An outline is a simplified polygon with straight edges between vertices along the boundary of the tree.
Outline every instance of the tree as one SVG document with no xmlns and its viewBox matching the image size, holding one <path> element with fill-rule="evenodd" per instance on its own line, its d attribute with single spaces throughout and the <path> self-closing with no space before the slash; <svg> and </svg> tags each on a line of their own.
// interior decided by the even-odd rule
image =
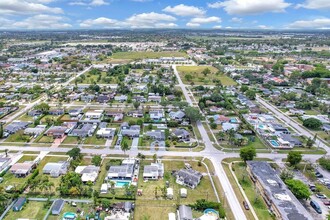
<svg viewBox="0 0 330 220">
<path fill-rule="evenodd" d="M 240 91 L 244 93 L 245 92 L 250 88 L 246 85 L 242 85 L 240 89 Z"/>
<path fill-rule="evenodd" d="M 157 154 L 154 154 L 153 157 L 153 161 L 156 162 L 157 160 Z"/>
<path fill-rule="evenodd" d="M 210 69 L 209 68 L 205 68 L 202 72 L 203 75 L 206 76 L 211 73 Z"/>
<path fill-rule="evenodd" d="M 73 148 L 67 152 L 67 156 L 68 155 L 75 160 L 81 158 L 82 154 L 81 156 L 80 150 L 81 152 L 80 148 L 76 147 L 74 148 Z"/>
<path fill-rule="evenodd" d="M 127 141 L 123 141 L 121 145 L 121 150 L 125 152 L 123 153 L 126 154 L 126 151 L 130 149 L 129 148 Z"/>
<path fill-rule="evenodd" d="M 291 191 L 297 198 L 298 199 L 309 199 L 309 198 L 311 195 L 311 193 L 308 186 L 301 181 L 296 179 L 287 179 L 285 182 L 288 187 Z"/>
<path fill-rule="evenodd" d="M 290 166 L 295 166 L 300 163 L 302 159 L 302 155 L 301 152 L 295 151 L 290 151 L 287 156 L 287 162 L 291 163 L 290 164 Z"/>
<path fill-rule="evenodd" d="M 216 129 L 217 128 L 217 124 L 215 123 L 211 123 L 210 126 L 212 129 Z"/>
<path fill-rule="evenodd" d="M 323 157 L 319 159 L 319 163 L 321 167 L 322 165 L 322 168 L 327 169 L 325 170 L 330 171 L 330 158 Z"/>
<path fill-rule="evenodd" d="M 256 155 L 256 150 L 255 148 L 251 146 L 246 146 L 248 147 L 244 147 L 240 149 L 240 156 L 242 160 L 246 163 L 246 161 L 250 160 L 254 160 L 253 159 Z"/>
<path fill-rule="evenodd" d="M 191 81 L 193 78 L 193 76 L 189 74 L 186 74 L 184 77 L 186 81 Z"/>
<path fill-rule="evenodd" d="M 101 156 L 97 155 L 96 155 L 94 157 L 93 155 L 92 161 L 91 161 L 93 165 L 98 166 L 102 165 L 101 164 L 102 159 Z"/>
<path fill-rule="evenodd" d="M 4 133 L 3 129 L 3 125 L 4 124 L 0 123 L 0 139 L 3 138 L 3 133 Z"/>
<path fill-rule="evenodd" d="M 133 105 L 135 109 L 138 109 L 140 105 L 140 103 L 138 102 L 134 102 Z"/>
<path fill-rule="evenodd" d="M 322 122 L 319 120 L 315 118 L 309 118 L 305 120 L 304 119 L 303 124 L 304 126 L 311 129 L 318 129 L 322 126 Z"/>
<path fill-rule="evenodd" d="M 250 100 L 255 100 L 256 95 L 256 91 L 252 90 L 248 89 L 250 90 L 247 90 L 245 94 L 246 94 L 247 98 L 252 99 Z"/>
<path fill-rule="evenodd" d="M 190 119 L 191 122 L 197 122 L 197 121 L 202 119 L 202 116 L 200 112 L 197 108 L 193 107 L 186 107 L 185 110 L 186 117 Z"/>
<path fill-rule="evenodd" d="M 50 106 L 46 103 L 40 103 L 40 104 L 35 106 L 34 108 L 35 110 L 39 110 L 43 112 L 45 114 L 47 114 L 50 108 Z"/>
<path fill-rule="evenodd" d="M 313 146 L 314 142 L 314 140 L 313 140 L 309 137 L 306 142 L 306 146 L 310 148 Z"/>
<path fill-rule="evenodd" d="M 293 172 L 287 169 L 285 169 L 281 172 L 280 177 L 284 182 L 289 179 L 293 179 L 294 176 Z"/>
</svg>

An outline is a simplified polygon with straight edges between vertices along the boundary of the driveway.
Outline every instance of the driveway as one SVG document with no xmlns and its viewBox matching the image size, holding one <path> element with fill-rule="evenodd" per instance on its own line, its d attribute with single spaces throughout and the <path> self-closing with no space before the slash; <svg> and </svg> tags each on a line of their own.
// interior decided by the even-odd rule
<svg viewBox="0 0 330 220">
<path fill-rule="evenodd" d="M 137 149 L 139 142 L 139 138 L 133 138 L 132 142 L 131 149 Z"/>
</svg>

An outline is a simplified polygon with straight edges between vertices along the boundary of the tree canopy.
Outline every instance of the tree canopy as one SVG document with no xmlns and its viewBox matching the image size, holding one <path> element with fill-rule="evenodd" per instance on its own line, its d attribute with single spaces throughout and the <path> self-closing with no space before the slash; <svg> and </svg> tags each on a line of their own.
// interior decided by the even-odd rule
<svg viewBox="0 0 330 220">
<path fill-rule="evenodd" d="M 311 193 L 307 185 L 302 182 L 302 181 L 295 179 L 288 179 L 284 182 L 286 183 L 288 187 L 291 191 L 297 198 L 298 199 L 308 199 L 311 195 Z"/>
<path fill-rule="evenodd" d="M 202 116 L 199 110 L 200 109 L 198 109 L 194 107 L 186 107 L 185 110 L 186 117 L 188 117 L 189 118 L 191 122 L 195 122 L 202 119 Z"/>
<path fill-rule="evenodd" d="M 302 156 L 301 152 L 295 151 L 290 151 L 287 156 L 287 162 L 289 162 L 291 166 L 295 166 L 301 162 L 302 158 Z"/>
<path fill-rule="evenodd" d="M 318 129 L 322 126 L 322 122 L 319 120 L 315 118 L 309 118 L 303 121 L 303 125 L 308 128 L 314 129 Z"/>
<path fill-rule="evenodd" d="M 248 147 L 244 147 L 240 149 L 240 155 L 241 159 L 245 162 L 249 160 L 253 160 L 256 155 L 256 149 L 252 146 L 246 146 Z"/>
</svg>

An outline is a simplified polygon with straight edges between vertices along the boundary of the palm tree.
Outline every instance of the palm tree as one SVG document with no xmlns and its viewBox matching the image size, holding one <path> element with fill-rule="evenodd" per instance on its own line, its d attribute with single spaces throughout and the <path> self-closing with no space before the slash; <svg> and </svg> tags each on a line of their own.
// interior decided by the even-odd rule
<svg viewBox="0 0 330 220">
<path fill-rule="evenodd" d="M 229 143 L 232 145 L 233 143 L 233 141 L 235 137 L 235 130 L 234 129 L 230 129 L 228 132 Z"/>
</svg>

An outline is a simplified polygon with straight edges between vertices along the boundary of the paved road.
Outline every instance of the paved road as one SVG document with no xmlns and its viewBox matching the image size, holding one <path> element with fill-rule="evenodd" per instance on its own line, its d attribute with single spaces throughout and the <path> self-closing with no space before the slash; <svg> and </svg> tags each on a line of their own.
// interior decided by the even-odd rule
<svg viewBox="0 0 330 220">
<path fill-rule="evenodd" d="M 288 116 L 284 114 L 274 106 L 269 103 L 265 100 L 260 97 L 257 96 L 256 99 L 259 103 L 272 112 L 273 112 L 274 115 L 286 124 L 294 129 L 300 134 L 304 135 L 311 138 L 314 138 L 314 134 L 313 134 L 309 131 L 303 127 L 298 123 Z M 327 155 L 330 155 L 330 150 L 318 137 L 315 143 L 318 146 L 326 150 L 327 151 Z"/>
<path fill-rule="evenodd" d="M 204 127 L 200 121 L 197 122 L 197 127 L 200 133 L 205 145 L 205 149 L 202 155 L 209 153 L 210 155 L 209 157 L 211 160 L 215 169 L 215 172 L 223 188 L 233 214 L 235 218 L 236 219 L 243 220 L 247 219 L 231 185 L 229 180 L 225 173 L 223 168 L 221 164 L 221 160 L 218 160 L 214 155 L 219 152 L 213 145 Z M 173 65 L 172 67 L 177 78 L 179 85 L 181 88 L 186 99 L 190 106 L 193 106 L 193 103 L 190 97 L 185 85 L 184 85 L 176 68 L 176 65 Z"/>
</svg>

